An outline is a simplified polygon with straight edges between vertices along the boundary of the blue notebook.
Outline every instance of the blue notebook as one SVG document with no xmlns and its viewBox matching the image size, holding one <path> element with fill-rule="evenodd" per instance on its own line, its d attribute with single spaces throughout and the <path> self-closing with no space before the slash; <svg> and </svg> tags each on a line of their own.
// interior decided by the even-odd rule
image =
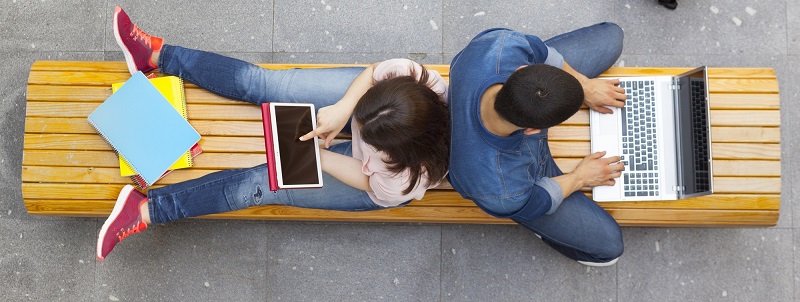
<svg viewBox="0 0 800 302">
<path fill-rule="evenodd" d="M 137 72 L 114 93 L 88 116 L 88 121 L 113 148 L 125 158 L 129 165 L 136 170 L 149 186 L 162 176 L 170 167 L 176 161 L 200 139 L 200 135 L 172 106 L 147 78 L 141 72 Z"/>
</svg>

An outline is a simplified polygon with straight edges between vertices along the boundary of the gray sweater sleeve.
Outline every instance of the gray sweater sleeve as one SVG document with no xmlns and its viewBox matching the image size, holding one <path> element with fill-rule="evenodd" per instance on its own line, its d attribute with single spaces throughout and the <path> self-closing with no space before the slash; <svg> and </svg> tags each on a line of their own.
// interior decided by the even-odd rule
<svg viewBox="0 0 800 302">
<path fill-rule="evenodd" d="M 560 185 L 555 181 L 547 177 L 542 177 L 536 184 L 546 190 L 550 196 L 551 200 L 551 207 L 546 214 L 548 215 L 553 213 L 559 207 L 563 200 L 563 192 Z"/>
</svg>

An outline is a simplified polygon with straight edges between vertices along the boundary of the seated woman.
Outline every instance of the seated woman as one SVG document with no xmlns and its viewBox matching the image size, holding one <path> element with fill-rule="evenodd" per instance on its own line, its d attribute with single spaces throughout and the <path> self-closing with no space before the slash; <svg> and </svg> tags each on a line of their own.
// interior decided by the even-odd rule
<svg viewBox="0 0 800 302">
<path fill-rule="evenodd" d="M 175 75 L 221 96 L 256 104 L 267 102 L 296 102 L 313 103 L 318 109 L 318 128 L 300 138 L 305 140 L 318 136 L 325 140 L 325 149 L 320 150 L 324 188 L 269 191 L 266 163 L 250 168 L 220 171 L 195 179 L 150 190 L 145 195 L 130 186 L 123 188 L 111 214 L 102 227 L 98 236 L 96 256 L 101 262 L 122 239 L 146 229 L 149 223 L 165 223 L 184 218 L 237 210 L 252 206 L 274 204 L 309 208 L 354 211 L 373 210 L 404 205 L 413 199 L 421 199 L 427 189 L 437 186 L 446 174 L 449 154 L 449 118 L 446 105 L 447 84 L 438 73 L 406 59 L 392 59 L 366 67 L 313 69 L 268 70 L 246 62 L 212 53 L 163 44 L 163 39 L 142 32 L 118 6 L 114 14 L 114 35 L 122 48 L 131 73 L 148 71 L 158 68 L 161 73 Z M 351 132 L 352 141 L 330 145 L 340 131 Z"/>
</svg>

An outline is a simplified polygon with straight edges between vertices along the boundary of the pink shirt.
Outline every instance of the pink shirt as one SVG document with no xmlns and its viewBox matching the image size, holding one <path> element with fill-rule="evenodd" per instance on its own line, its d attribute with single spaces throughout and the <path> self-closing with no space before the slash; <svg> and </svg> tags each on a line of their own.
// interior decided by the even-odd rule
<svg viewBox="0 0 800 302">
<path fill-rule="evenodd" d="M 428 181 L 427 174 L 423 173 L 418 184 L 407 194 L 402 194 L 410 182 L 410 173 L 407 169 L 399 173 L 395 173 L 389 170 L 384 160 L 390 158 L 386 154 L 363 142 L 360 135 L 360 125 L 354 119 L 351 123 L 352 137 L 352 156 L 357 159 L 362 160 L 362 172 L 369 177 L 370 186 L 373 192 L 367 192 L 371 199 L 378 205 L 385 207 L 396 206 L 412 199 L 422 199 L 427 189 L 438 186 L 442 180 L 434 181 L 427 186 Z M 418 77 L 421 69 L 419 64 L 407 59 L 390 59 L 377 65 L 373 74 L 374 81 L 379 81 L 399 76 L 409 76 L 413 67 Z M 428 86 L 439 95 L 442 101 L 446 103 L 447 84 L 438 72 L 428 69 L 429 75 Z"/>
</svg>

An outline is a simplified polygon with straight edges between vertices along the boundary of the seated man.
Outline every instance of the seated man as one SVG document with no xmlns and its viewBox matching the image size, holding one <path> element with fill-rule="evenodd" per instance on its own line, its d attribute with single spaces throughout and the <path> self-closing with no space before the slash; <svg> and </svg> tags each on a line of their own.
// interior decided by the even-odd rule
<svg viewBox="0 0 800 302">
<path fill-rule="evenodd" d="M 602 23 L 557 36 L 544 42 L 537 37 L 505 29 L 490 29 L 479 34 L 452 60 L 450 74 L 451 150 L 449 181 L 460 194 L 494 216 L 509 218 L 531 230 L 547 244 L 568 257 L 586 265 L 601 266 L 614 264 L 623 251 L 621 231 L 615 219 L 579 190 L 583 187 L 613 184 L 624 168 L 618 156 L 604 158 L 604 151 L 589 155 L 570 173 L 564 174 L 556 165 L 550 153 L 547 140 L 547 128 L 557 125 L 576 113 L 584 101 L 592 109 L 604 113 L 612 112 L 605 106 L 622 107 L 626 97 L 617 80 L 592 79 L 613 65 L 621 53 L 623 32 L 616 24 Z"/>
</svg>

